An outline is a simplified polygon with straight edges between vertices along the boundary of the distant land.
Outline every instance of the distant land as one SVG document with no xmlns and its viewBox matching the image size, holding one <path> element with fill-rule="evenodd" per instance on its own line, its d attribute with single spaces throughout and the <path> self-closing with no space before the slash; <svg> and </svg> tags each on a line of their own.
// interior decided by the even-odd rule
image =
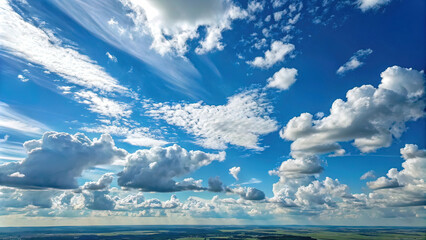
<svg viewBox="0 0 426 240">
<path fill-rule="evenodd" d="M 297 239 L 309 240 L 316 239 L 326 239 L 330 240 L 339 239 L 346 239 L 350 240 L 355 239 L 381 240 L 404 239 L 426 239 L 426 227 L 365 227 L 361 226 L 357 227 L 351 226 L 277 226 L 195 226 L 191 225 L 169 226 L 162 225 L 150 226 L 128 225 L 130 226 L 63 226 L 41 227 L 0 227 L 0 239 L 166 239 L 195 240 L 238 239 L 286 239 L 290 240 Z"/>
</svg>

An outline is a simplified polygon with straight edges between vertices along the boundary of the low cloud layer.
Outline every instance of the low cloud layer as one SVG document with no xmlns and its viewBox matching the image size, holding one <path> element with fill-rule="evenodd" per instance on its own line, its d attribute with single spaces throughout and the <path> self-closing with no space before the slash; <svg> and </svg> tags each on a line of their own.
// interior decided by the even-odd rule
<svg viewBox="0 0 426 240">
<path fill-rule="evenodd" d="M 186 181 L 176 182 L 174 178 L 183 176 L 211 163 L 216 160 L 222 162 L 225 158 L 225 152 L 221 152 L 217 154 L 212 154 L 199 151 L 188 151 L 177 145 L 167 147 L 154 147 L 150 149 L 139 150 L 134 153 L 129 155 L 126 162 L 124 170 L 118 174 L 118 183 L 120 186 L 140 189 L 143 191 L 162 192 L 168 192 L 188 190 L 198 190 L 202 189 L 199 182 L 189 179 Z"/>
<path fill-rule="evenodd" d="M 99 165 L 109 164 L 116 160 L 125 158 L 127 152 L 116 147 L 113 140 L 110 135 L 104 134 L 98 139 L 91 140 L 83 134 L 79 133 L 72 135 L 67 133 L 51 132 L 46 132 L 41 139 L 28 141 L 23 143 L 28 155 L 23 161 L 7 163 L 0 165 L 0 185 L 13 186 L 20 188 L 56 188 L 63 189 L 78 188 L 76 178 L 80 177 L 84 170 Z"/>
</svg>

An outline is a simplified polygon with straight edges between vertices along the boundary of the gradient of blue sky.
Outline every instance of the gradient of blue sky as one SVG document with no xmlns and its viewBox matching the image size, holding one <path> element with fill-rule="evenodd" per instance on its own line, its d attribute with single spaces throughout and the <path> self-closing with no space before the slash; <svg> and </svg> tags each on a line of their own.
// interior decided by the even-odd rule
<svg viewBox="0 0 426 240">
<path fill-rule="evenodd" d="M 211 2 L 182 0 L 175 16 L 167 1 L 151 4 L 147 1 L 119 0 L 97 1 L 2 1 L 0 5 L 0 122 L 0 183 L 1 187 L 0 225 L 33 225 L 33 217 L 39 217 L 41 225 L 118 224 L 171 224 L 194 223 L 271 224 L 423 225 L 425 196 L 412 196 L 412 191 L 425 190 L 425 152 L 412 150 L 420 166 L 420 174 L 404 184 L 396 176 L 382 178 L 399 186 L 377 188 L 366 183 L 386 175 L 390 169 L 395 168 L 407 175 L 401 164 L 412 157 L 402 158 L 400 150 L 412 143 L 424 150 L 426 144 L 424 115 L 425 17 L 425 1 L 374 0 L 346 1 L 215 1 Z M 334 127 L 343 138 L 332 139 L 334 135 L 323 132 L 327 138 L 320 141 L 340 144 L 345 153 L 329 151 L 301 151 L 320 162 L 313 163 L 290 147 L 298 139 L 315 141 L 314 133 L 305 139 L 302 132 L 293 139 L 279 134 L 291 119 L 305 113 L 330 115 L 330 108 L 336 99 L 347 101 L 345 93 L 354 88 L 369 84 L 378 89 L 384 72 L 390 72 L 396 66 L 390 79 L 401 85 L 412 84 L 421 94 L 398 92 L 406 101 L 391 103 L 413 111 L 396 110 L 387 117 L 365 118 L 372 122 L 380 122 L 374 130 L 401 134 L 391 135 L 391 142 L 374 145 L 373 151 L 363 151 L 352 143 L 356 134 L 348 134 L 345 128 Z M 126 156 L 117 153 L 96 163 L 83 163 L 82 173 L 75 176 L 79 186 L 54 186 L 47 182 L 35 183 L 29 176 L 19 177 L 19 170 L 12 178 L 8 166 L 29 158 L 23 147 L 24 142 L 41 139 L 46 131 L 63 132 L 71 135 L 80 132 L 92 139 L 109 132 L 117 147 L 127 151 Z M 182 148 L 215 155 L 200 156 L 198 162 L 188 162 L 190 158 L 166 159 L 158 180 L 169 174 L 177 185 L 165 193 L 144 178 L 139 183 L 140 190 L 116 181 L 123 176 L 117 175 L 137 150 L 154 152 L 159 149 L 172 149 L 174 143 Z M 295 186 L 285 182 L 300 194 L 281 195 L 272 187 L 280 178 L 270 173 L 289 158 L 299 159 L 304 167 L 322 167 L 324 171 L 292 172 L 303 180 Z M 104 173 L 114 172 L 111 185 L 90 190 L 83 187 L 86 182 L 96 182 Z M 294 50 L 278 53 L 262 65 L 252 61 L 257 57 L 264 57 L 275 43 L 280 42 L 278 51 L 294 45 Z M 281 89 L 267 84 L 282 68 L 297 69 L 297 75 L 277 76 L 277 81 L 286 82 L 287 87 Z M 130 206 L 123 203 L 124 198 L 140 196 L 143 191 L 145 206 Z M 317 178 L 317 200 L 302 194 L 302 189 L 312 187 Z M 225 186 L 220 192 L 208 185 L 209 180 L 218 176 Z M 209 33 L 209 27 L 219 32 L 208 46 L 200 44 Z M 187 177 L 202 181 L 188 187 L 179 185 Z M 174 45 L 172 39 L 186 34 L 194 36 Z M 71 151 L 58 154 L 68 161 L 76 162 Z M 228 171 L 235 166 L 241 168 L 237 181 Z M 33 200 L 41 194 L 47 195 L 47 204 Z M 371 170 L 375 176 L 361 181 L 361 176 Z M 161 45 L 152 45 L 154 37 L 163 37 Z M 152 22 L 149 11 L 161 13 Z M 59 161 L 46 156 L 42 164 Z M 250 195 L 252 191 L 261 191 L 266 196 Z M 345 121 L 359 121 L 355 114 Z M 96 210 L 96 201 L 100 201 L 102 210 Z M 377 111 L 388 105 L 384 103 L 373 110 Z M 374 136 L 378 132 L 370 131 L 366 137 Z M 392 127 L 404 123 L 402 130 Z M 406 198 L 416 199 L 416 203 L 409 203 Z M 182 35 L 182 26 L 190 29 Z M 158 31 L 172 33 L 164 37 Z M 290 174 L 284 169 L 279 176 Z M 67 195 L 72 200 L 63 204 Z M 388 198 L 395 202 L 385 202 L 382 198 Z M 121 163 L 111 164 L 113 158 Z"/>
</svg>

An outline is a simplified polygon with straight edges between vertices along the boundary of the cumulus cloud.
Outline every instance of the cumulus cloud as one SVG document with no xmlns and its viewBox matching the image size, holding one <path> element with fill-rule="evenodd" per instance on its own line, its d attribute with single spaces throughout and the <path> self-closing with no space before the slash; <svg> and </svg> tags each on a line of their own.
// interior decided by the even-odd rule
<svg viewBox="0 0 426 240">
<path fill-rule="evenodd" d="M 296 77 L 298 73 L 297 69 L 293 68 L 285 68 L 283 67 L 271 77 L 266 81 L 268 81 L 267 88 L 276 88 L 280 90 L 280 91 L 284 90 L 287 90 L 292 85 L 296 82 Z"/>
<path fill-rule="evenodd" d="M 254 90 L 244 91 L 229 98 L 227 104 L 217 106 L 204 104 L 201 102 L 190 104 L 179 104 L 171 105 L 162 103 L 147 105 L 148 110 L 147 113 L 154 118 L 166 120 L 169 124 L 181 127 L 190 133 L 198 137 L 197 143 L 207 148 L 216 149 L 226 149 L 228 144 L 245 147 L 249 149 L 264 150 L 258 145 L 259 137 L 274 131 L 278 128 L 275 120 L 268 116 L 272 111 L 272 107 L 266 99 L 266 95 L 258 89 Z"/>
<path fill-rule="evenodd" d="M 238 175 L 241 170 L 241 167 L 237 167 L 235 166 L 229 169 L 229 174 L 233 176 L 235 179 L 236 180 L 238 181 L 239 179 L 238 180 Z"/>
<path fill-rule="evenodd" d="M 346 101 L 339 99 L 335 100 L 330 111 L 330 115 L 314 121 L 313 116 L 307 112 L 290 120 L 280 132 L 280 136 L 285 139 L 294 141 L 291 145 L 292 152 L 301 152 L 313 154 L 332 152 L 339 155 L 345 152 L 337 142 L 355 141 L 352 144 L 363 152 L 372 152 L 379 148 L 390 146 L 393 137 L 399 138 L 406 128 L 404 123 L 416 120 L 424 116 L 425 103 L 424 98 L 424 71 L 417 71 L 410 68 L 404 68 L 396 66 L 388 68 L 381 73 L 382 81 L 378 88 L 368 85 L 353 88 L 346 93 Z"/>
<path fill-rule="evenodd" d="M 237 194 L 241 196 L 242 199 L 248 200 L 257 201 L 265 199 L 265 195 L 264 192 L 258 189 L 251 187 L 239 187 L 231 190 L 232 192 Z"/>
<path fill-rule="evenodd" d="M 226 190 L 226 188 L 223 183 L 218 176 L 217 176 L 213 178 L 209 178 L 208 183 L 208 190 L 212 192 L 222 192 Z"/>
<path fill-rule="evenodd" d="M 290 44 L 284 43 L 280 41 L 275 41 L 271 43 L 271 48 L 265 52 L 265 56 L 263 57 L 257 57 L 252 61 L 248 61 L 247 63 L 254 67 L 262 68 L 266 68 L 266 69 L 271 67 L 277 63 L 283 61 L 286 55 L 287 55 L 292 52 L 295 48 L 294 44 Z"/>
<path fill-rule="evenodd" d="M 367 184 L 369 188 L 376 190 L 377 189 L 392 188 L 401 187 L 398 182 L 397 179 L 390 179 L 383 177 L 381 177 L 376 180 L 372 182 L 368 182 Z"/>
<path fill-rule="evenodd" d="M 348 71 L 354 70 L 354 69 L 358 68 L 364 64 L 364 62 L 362 62 L 365 58 L 373 52 L 371 49 L 362 49 L 360 50 L 359 50 L 343 65 L 338 68 L 337 73 L 337 74 L 342 75 Z"/>
<path fill-rule="evenodd" d="M 84 170 L 97 165 L 109 164 L 115 160 L 126 157 L 127 152 L 116 147 L 113 140 L 109 135 L 105 134 L 98 139 L 91 140 L 83 134 L 79 133 L 73 135 L 66 133 L 50 132 L 46 132 L 41 139 L 28 141 L 23 144 L 28 156 L 20 162 L 13 162 L 0 165 L 0 185 L 13 186 L 20 188 L 50 188 L 69 189 L 78 187 L 76 178 L 80 176 Z M 10 175 L 17 172 L 23 175 L 19 177 Z"/>
<path fill-rule="evenodd" d="M 87 190 L 101 190 L 106 189 L 109 187 L 113 180 L 113 173 L 106 173 L 99 178 L 98 181 L 94 182 L 86 182 L 82 187 L 82 189 Z"/>
<path fill-rule="evenodd" d="M 85 207 L 92 210 L 112 210 L 114 209 L 116 204 L 113 198 L 109 195 L 108 196 L 109 191 L 95 191 L 91 192 L 83 192 Z"/>
<path fill-rule="evenodd" d="M 183 176 L 211 163 L 216 160 L 221 161 L 225 160 L 225 152 L 221 152 L 217 154 L 212 154 L 199 151 L 188 151 L 175 144 L 169 147 L 154 147 L 150 149 L 139 150 L 128 156 L 124 170 L 118 174 L 118 183 L 120 186 L 140 189 L 143 191 L 164 192 L 168 192 L 188 190 L 201 190 L 200 183 L 191 179 L 181 182 L 176 182 L 173 178 Z"/>
<path fill-rule="evenodd" d="M 231 24 L 234 20 L 248 17 L 249 12 L 240 8 L 230 1 L 222 0 L 205 1 L 181 0 L 171 2 L 169 1 L 159 1 L 145 0 L 141 1 L 129 0 L 122 0 L 123 5 L 129 8 L 131 11 L 130 15 L 139 31 L 152 37 L 152 42 L 151 47 L 162 55 L 167 53 L 174 52 L 179 55 L 184 55 L 188 50 L 188 41 L 199 38 L 200 33 L 199 28 L 205 29 L 205 36 L 199 42 L 199 46 L 195 49 L 196 53 L 201 54 L 217 49 L 221 50 L 225 47 L 221 42 L 223 31 L 231 29 Z M 251 9 L 253 11 L 259 10 L 259 6 L 253 5 Z"/>
<path fill-rule="evenodd" d="M 370 204 L 386 206 L 421 206 L 426 204 L 426 197 L 425 193 L 426 187 L 426 149 L 419 149 L 417 145 L 411 144 L 406 144 L 405 147 L 400 150 L 402 157 L 405 160 L 402 164 L 402 170 L 398 171 L 395 167 L 389 170 L 386 176 L 381 177 L 374 181 L 368 182 L 367 185 L 375 191 L 369 195 Z"/>
<path fill-rule="evenodd" d="M 5 103 L 0 101 L 0 130 L 17 132 L 21 133 L 25 135 L 41 135 L 44 131 L 49 130 L 47 126 L 37 121 L 18 112 Z M 0 142 L 6 141 L 8 137 L 7 138 L 7 134 Z"/>
<path fill-rule="evenodd" d="M 375 173 L 373 170 L 371 170 L 363 174 L 360 178 L 360 180 L 365 180 L 369 178 L 376 178 Z"/>
<path fill-rule="evenodd" d="M 359 8 L 364 12 L 368 10 L 376 9 L 388 4 L 391 0 L 358 0 L 357 3 Z"/>
</svg>

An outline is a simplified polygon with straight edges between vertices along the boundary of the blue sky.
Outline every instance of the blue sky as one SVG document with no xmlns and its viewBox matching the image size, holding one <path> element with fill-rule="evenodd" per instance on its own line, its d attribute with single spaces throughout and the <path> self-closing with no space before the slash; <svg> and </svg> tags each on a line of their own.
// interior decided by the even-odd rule
<svg viewBox="0 0 426 240">
<path fill-rule="evenodd" d="M 33 217 L 38 217 L 40 225 L 121 224 L 320 224 L 373 225 L 424 225 L 425 181 L 425 97 L 424 86 L 425 46 L 425 3 L 421 1 L 377 0 L 341 1 L 244 1 L 220 0 L 210 1 L 180 0 L 175 2 L 142 0 L 74 1 L 2 1 L 0 5 L 0 222 L 3 226 L 34 225 Z"/>
</svg>

